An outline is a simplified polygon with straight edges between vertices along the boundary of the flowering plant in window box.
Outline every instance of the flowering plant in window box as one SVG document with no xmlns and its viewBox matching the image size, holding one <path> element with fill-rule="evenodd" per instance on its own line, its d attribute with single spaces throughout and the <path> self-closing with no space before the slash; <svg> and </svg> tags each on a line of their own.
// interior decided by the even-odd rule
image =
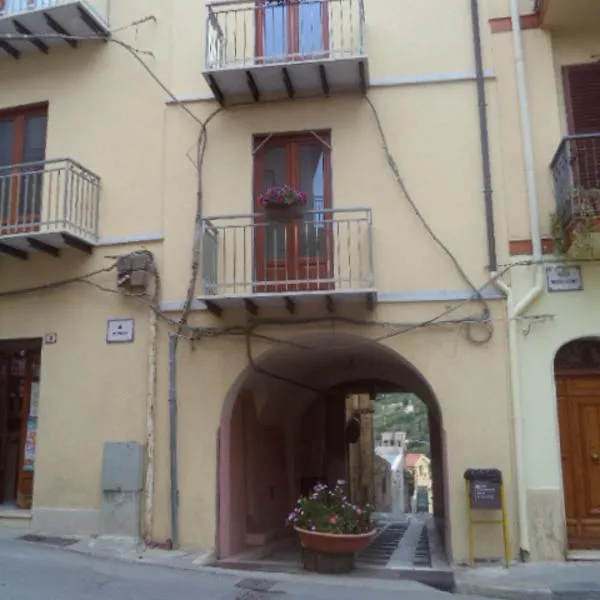
<svg viewBox="0 0 600 600">
<path fill-rule="evenodd" d="M 368 545 L 376 531 L 372 518 L 373 508 L 368 504 L 363 507 L 357 506 L 348 500 L 345 490 L 345 482 L 340 480 L 332 490 L 324 484 L 317 484 L 308 497 L 299 498 L 294 508 L 288 516 L 287 524 L 293 527 L 300 537 L 305 568 L 322 572 L 341 572 L 351 570 L 354 566 L 354 554 Z M 331 555 L 342 556 L 342 563 L 331 560 Z"/>
<path fill-rule="evenodd" d="M 307 194 L 303 192 L 295 190 L 288 185 L 283 185 L 270 188 L 260 195 L 259 199 L 259 203 L 269 218 L 275 220 L 285 220 L 302 217 L 308 200 Z"/>
</svg>

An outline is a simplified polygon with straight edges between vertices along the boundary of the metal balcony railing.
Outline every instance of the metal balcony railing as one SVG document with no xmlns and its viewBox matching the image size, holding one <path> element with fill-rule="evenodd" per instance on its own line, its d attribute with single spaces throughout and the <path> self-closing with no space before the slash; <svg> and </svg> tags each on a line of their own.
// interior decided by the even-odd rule
<svg viewBox="0 0 600 600">
<path fill-rule="evenodd" d="M 248 296 L 259 293 L 284 293 L 335 290 L 360 290 L 373 289 L 372 211 L 366 208 L 313 211 L 307 211 L 303 218 L 285 223 L 267 222 L 262 214 L 220 216 L 207 218 L 203 220 L 202 274 L 204 296 Z"/>
<path fill-rule="evenodd" d="M 364 55 L 364 11 L 363 0 L 264 0 L 260 2 L 252 0 L 215 1 L 208 5 L 208 15 L 206 27 L 206 69 L 210 71 L 261 65 L 328 59 L 339 59 Z"/>
<path fill-rule="evenodd" d="M 557 212 L 563 222 L 567 222 L 581 215 L 584 210 L 600 214 L 600 132 L 590 134 L 566 136 L 561 142 L 555 154 L 551 163 L 557 207 Z"/>
<path fill-rule="evenodd" d="M 0 240 L 4 237 L 24 235 L 32 237 L 37 233 L 43 234 L 55 232 L 71 234 L 91 244 L 98 241 L 98 226 L 100 178 L 96 175 L 71 159 L 58 159 L 0 167 Z"/>
</svg>

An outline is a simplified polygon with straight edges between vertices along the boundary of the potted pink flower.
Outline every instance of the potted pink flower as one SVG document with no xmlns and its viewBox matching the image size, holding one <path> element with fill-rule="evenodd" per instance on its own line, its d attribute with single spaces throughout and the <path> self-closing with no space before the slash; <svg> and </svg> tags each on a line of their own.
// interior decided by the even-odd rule
<svg viewBox="0 0 600 600">
<path fill-rule="evenodd" d="M 292 219 L 298 219 L 303 217 L 308 198 L 307 194 L 303 192 L 295 190 L 288 185 L 284 185 L 270 188 L 260 195 L 259 202 L 269 220 L 280 221 L 284 221 Z"/>
<path fill-rule="evenodd" d="M 317 484 L 308 497 L 300 497 L 288 517 L 287 522 L 299 535 L 302 548 L 304 568 L 308 570 L 331 573 L 347 572 L 354 568 L 354 558 L 356 553 L 366 547 L 377 531 L 372 519 L 373 510 L 370 505 L 360 507 L 349 501 L 345 491 L 345 482 L 340 480 L 332 490 L 323 484 Z"/>
</svg>

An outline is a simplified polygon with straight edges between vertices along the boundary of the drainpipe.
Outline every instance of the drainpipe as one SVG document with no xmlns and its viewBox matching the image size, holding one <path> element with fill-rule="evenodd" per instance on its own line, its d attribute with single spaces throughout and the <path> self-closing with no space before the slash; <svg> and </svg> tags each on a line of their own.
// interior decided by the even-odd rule
<svg viewBox="0 0 600 600">
<path fill-rule="evenodd" d="M 485 83 L 482 54 L 479 8 L 478 0 L 471 0 L 471 12 L 477 89 L 482 165 L 482 173 L 484 188 L 484 203 L 486 222 L 488 253 L 488 269 L 494 273 L 497 269 L 497 260 L 493 203 L 493 196 L 490 153 L 489 148 L 489 139 Z"/>
<path fill-rule="evenodd" d="M 533 148 L 533 139 L 526 80 L 519 6 L 518 0 L 510 0 L 516 75 L 521 123 L 521 129 L 526 179 L 532 248 L 532 256 L 535 272 L 533 286 L 520 301 L 516 301 L 512 288 L 498 278 L 498 273 L 493 273 L 495 284 L 506 296 L 509 322 L 508 331 L 513 428 L 514 433 L 519 532 L 519 551 L 522 562 L 528 561 L 530 550 L 530 543 L 526 488 L 527 484 L 524 454 L 522 404 L 520 381 L 520 367 L 518 349 L 518 332 L 517 321 L 544 291 L 544 274 L 539 215 L 537 187 L 535 177 L 535 166 Z"/>
<path fill-rule="evenodd" d="M 169 379 L 169 396 L 168 400 L 169 408 L 169 430 L 170 434 L 169 438 L 170 472 L 170 522 L 172 547 L 176 549 L 179 545 L 179 499 L 178 476 L 177 447 L 177 400 L 176 377 L 176 359 L 177 343 L 178 339 L 176 334 L 169 334 L 169 352 L 168 357 Z"/>
<path fill-rule="evenodd" d="M 157 369 L 158 327 L 158 318 L 155 311 L 151 308 L 149 312 L 149 334 L 148 359 L 148 373 L 146 407 L 146 461 L 145 484 L 145 508 L 143 526 L 143 533 L 146 540 L 151 540 L 152 535 L 153 517 L 154 464 L 155 446 L 155 416 Z"/>
</svg>

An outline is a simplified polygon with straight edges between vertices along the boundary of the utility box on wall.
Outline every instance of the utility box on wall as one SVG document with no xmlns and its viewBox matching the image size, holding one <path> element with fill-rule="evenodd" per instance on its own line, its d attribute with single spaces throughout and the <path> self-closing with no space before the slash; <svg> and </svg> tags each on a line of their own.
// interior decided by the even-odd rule
<svg viewBox="0 0 600 600">
<path fill-rule="evenodd" d="M 104 446 L 101 483 L 102 487 L 101 533 L 107 535 L 118 535 L 140 537 L 141 499 L 143 483 L 144 446 L 136 442 L 107 442 Z"/>
</svg>

